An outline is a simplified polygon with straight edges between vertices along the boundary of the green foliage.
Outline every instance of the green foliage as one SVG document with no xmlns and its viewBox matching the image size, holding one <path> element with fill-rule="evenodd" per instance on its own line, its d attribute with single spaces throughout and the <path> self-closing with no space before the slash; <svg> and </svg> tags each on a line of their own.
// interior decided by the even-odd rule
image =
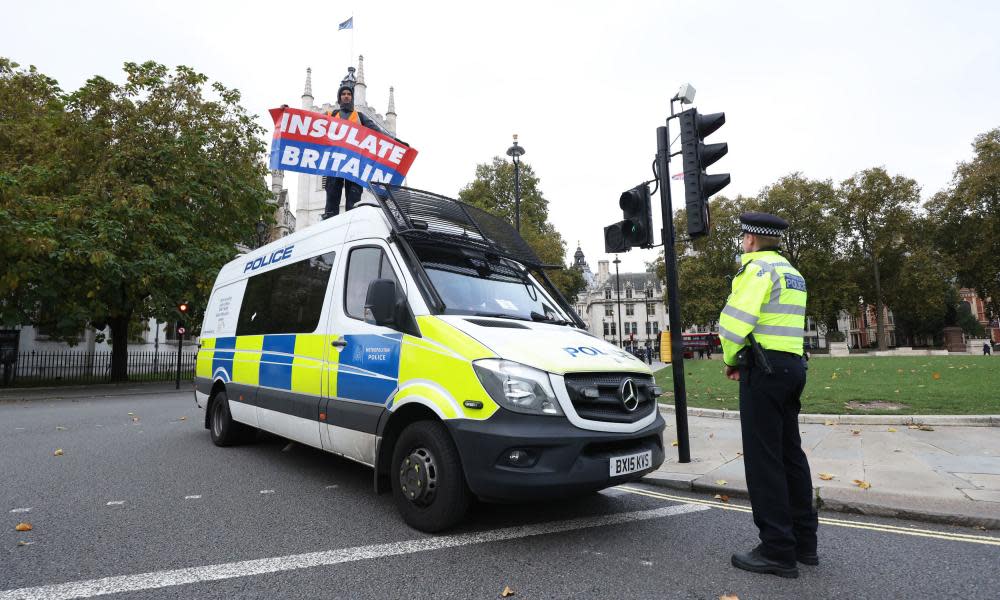
<svg viewBox="0 0 1000 600">
<path fill-rule="evenodd" d="M 886 280 L 890 281 L 894 269 L 899 269 L 905 246 L 905 235 L 914 224 L 916 208 L 919 202 L 919 188 L 916 181 L 899 175 L 890 176 L 882 166 L 859 172 L 841 184 L 837 213 L 841 219 L 850 257 L 855 264 L 866 264 L 870 270 L 870 275 L 857 272 L 855 281 L 865 300 L 876 305 L 878 345 L 884 350 L 887 346 L 883 309 L 887 295 L 893 295 L 892 290 L 886 288 Z"/>
<path fill-rule="evenodd" d="M 957 306 L 957 315 L 956 324 L 960 327 L 967 336 L 981 339 L 986 337 L 985 329 L 982 325 L 972 313 L 971 308 L 967 302 L 960 302 Z"/>
<path fill-rule="evenodd" d="M 113 371 L 123 376 L 129 322 L 150 317 L 171 320 L 178 299 L 189 300 L 196 309 L 204 306 L 219 267 L 233 257 L 235 243 L 252 237 L 257 219 L 270 220 L 265 176 L 263 131 L 239 104 L 239 92 L 215 83 L 208 87 L 208 77 L 182 65 L 173 70 L 153 62 L 124 64 L 125 82 L 119 85 L 98 75 L 72 94 L 63 94 L 51 79 L 3 60 L 0 64 L 0 98 L 4 99 L 0 131 L 3 153 L 0 157 L 0 235 L 20 244 L 5 244 L 2 257 L 8 267 L 0 285 L 0 317 L 5 322 L 37 323 L 45 315 L 58 315 L 57 329 L 71 336 L 90 323 L 111 325 L 115 356 Z M 27 96 L 8 107 L 7 100 Z"/>
<path fill-rule="evenodd" d="M 974 288 L 987 305 L 991 319 L 1000 316 L 1000 225 L 1000 127 L 978 136 L 973 143 L 975 155 L 971 161 L 957 165 L 950 188 L 935 195 L 927 207 L 929 215 L 936 225 L 932 235 L 935 242 L 954 261 L 961 286 Z"/>
<path fill-rule="evenodd" d="M 852 356 L 843 358 L 817 357 L 810 360 L 806 386 L 801 400 L 803 413 L 844 414 L 997 414 L 1000 409 L 1000 396 L 994 392 L 1000 385 L 1000 374 L 996 357 L 969 356 L 881 357 Z M 689 360 L 684 363 L 689 407 L 738 410 L 738 383 L 724 379 L 721 360 Z M 903 404 L 900 410 L 852 408 L 849 402 L 871 402 L 876 401 Z M 672 369 L 668 367 L 656 373 L 657 384 L 665 390 L 673 390 Z M 661 400 L 672 404 L 672 396 L 668 394 Z"/>
<path fill-rule="evenodd" d="M 519 170 L 520 188 L 520 234 L 546 265 L 563 265 L 566 254 L 566 242 L 548 219 L 548 203 L 540 189 L 540 182 L 530 164 L 521 161 Z M 512 163 L 495 156 L 490 164 L 477 164 L 475 179 L 459 191 L 459 200 L 482 209 L 507 220 L 513 225 L 515 221 L 515 199 L 514 168 Z M 570 267 L 547 273 L 553 283 L 571 303 L 585 287 L 585 280 L 578 270 Z"/>
</svg>

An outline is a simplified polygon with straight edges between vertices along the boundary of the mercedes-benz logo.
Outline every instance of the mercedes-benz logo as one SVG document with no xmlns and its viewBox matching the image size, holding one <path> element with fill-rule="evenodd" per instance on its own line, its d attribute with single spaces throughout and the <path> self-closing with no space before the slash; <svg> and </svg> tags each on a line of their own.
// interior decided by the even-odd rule
<svg viewBox="0 0 1000 600">
<path fill-rule="evenodd" d="M 623 406 L 627 411 L 632 412 L 636 410 L 639 403 L 639 399 L 636 386 L 634 382 L 631 378 L 626 378 L 623 382 L 619 391 Z"/>
</svg>

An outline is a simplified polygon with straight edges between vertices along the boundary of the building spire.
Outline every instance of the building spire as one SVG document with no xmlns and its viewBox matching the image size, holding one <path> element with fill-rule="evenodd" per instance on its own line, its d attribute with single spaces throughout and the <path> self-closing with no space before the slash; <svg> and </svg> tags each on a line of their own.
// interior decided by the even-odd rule
<svg viewBox="0 0 1000 600">
<path fill-rule="evenodd" d="M 395 108 L 394 93 L 394 87 L 390 86 L 389 95 L 388 106 L 386 114 L 386 123 L 387 127 L 392 134 L 395 135 L 397 130 L 397 116 Z"/>
<path fill-rule="evenodd" d="M 367 106 L 366 95 L 366 86 L 364 78 L 363 55 L 359 55 L 357 72 L 355 85 L 354 88 L 354 101 L 355 105 L 363 107 Z"/>
<path fill-rule="evenodd" d="M 307 67 L 306 77 L 304 89 L 302 97 L 302 107 L 310 110 L 313 106 L 313 100 L 311 74 L 311 67 Z"/>
</svg>

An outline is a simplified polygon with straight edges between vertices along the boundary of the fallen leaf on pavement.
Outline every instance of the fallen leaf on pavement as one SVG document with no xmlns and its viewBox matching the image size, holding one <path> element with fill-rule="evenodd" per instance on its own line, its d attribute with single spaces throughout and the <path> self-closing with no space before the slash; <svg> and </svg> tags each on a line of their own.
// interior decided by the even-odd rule
<svg viewBox="0 0 1000 600">
<path fill-rule="evenodd" d="M 898 431 L 894 428 L 890 427 L 886 430 L 889 432 L 896 432 Z"/>
<path fill-rule="evenodd" d="M 860 435 L 861 431 L 862 430 L 854 429 L 852 431 L 853 436 L 854 435 Z"/>
<path fill-rule="evenodd" d="M 28 542 L 23 540 L 19 540 L 17 543 L 17 546 L 27 546 L 33 544 L 33 542 Z"/>
<path fill-rule="evenodd" d="M 62 449 L 56 449 L 53 454 L 55 456 L 63 456 L 64 452 Z"/>
<path fill-rule="evenodd" d="M 739 457 L 743 456 L 743 452 L 738 452 L 737 451 L 736 456 Z"/>
<path fill-rule="evenodd" d="M 727 485 L 728 483 L 728 481 L 723 479 L 720 479 L 715 482 L 718 485 Z"/>
<path fill-rule="evenodd" d="M 726 503 L 729 501 L 729 495 L 717 494 L 715 496 L 714 494 L 714 499 L 720 500 L 721 502 Z"/>
<path fill-rule="evenodd" d="M 869 489 L 871 486 L 871 484 L 865 481 L 856 479 L 851 483 L 853 483 L 862 489 Z"/>
<path fill-rule="evenodd" d="M 915 425 L 909 425 L 908 428 L 912 430 L 916 430 L 920 428 L 920 425 Z"/>
<path fill-rule="evenodd" d="M 673 446 L 671 447 L 677 447 L 679 443 L 677 440 L 674 440 L 671 445 Z"/>
<path fill-rule="evenodd" d="M 836 424 L 832 421 L 826 421 L 825 420 L 824 425 L 828 426 L 832 426 Z"/>
<path fill-rule="evenodd" d="M 188 420 L 186 416 L 182 416 L 178 419 L 182 421 Z"/>
<path fill-rule="evenodd" d="M 135 413 L 131 412 L 127 412 L 128 416 L 134 416 Z"/>
<path fill-rule="evenodd" d="M 935 371 L 932 375 L 932 379 L 936 380 L 940 380 L 941 378 L 941 377 L 940 373 L 936 372 Z"/>
<path fill-rule="evenodd" d="M 62 426 L 57 426 L 56 429 L 58 431 L 62 431 L 66 430 L 66 428 Z"/>
<path fill-rule="evenodd" d="M 819 479 L 826 481 L 833 480 L 835 476 L 833 474 L 825 473 L 819 473 L 818 475 Z"/>
<path fill-rule="evenodd" d="M 506 598 L 514 595 L 514 591 L 509 587 L 507 586 L 506 585 L 501 593 L 501 596 Z"/>
<path fill-rule="evenodd" d="M 925 431 L 934 431 L 934 428 L 930 426 L 924 425 L 920 425 L 919 427 L 918 425 L 918 430 Z"/>
<path fill-rule="evenodd" d="M 137 416 L 133 416 L 132 418 L 132 422 L 139 422 L 140 420 L 141 419 Z"/>
<path fill-rule="evenodd" d="M 33 528 L 31 524 L 26 522 L 21 522 L 16 525 L 15 528 L 16 531 L 21 532 L 31 531 Z"/>
<path fill-rule="evenodd" d="M 719 595 L 719 600 L 739 600 L 738 596 L 729 594 Z"/>
</svg>

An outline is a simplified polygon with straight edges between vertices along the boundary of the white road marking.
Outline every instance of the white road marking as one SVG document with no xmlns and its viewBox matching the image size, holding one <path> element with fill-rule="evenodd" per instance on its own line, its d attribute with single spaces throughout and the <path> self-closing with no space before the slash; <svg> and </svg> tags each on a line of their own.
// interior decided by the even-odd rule
<svg viewBox="0 0 1000 600">
<path fill-rule="evenodd" d="M 123 505 L 125 501 L 110 501 L 105 505 L 110 506 L 114 506 Z"/>
<path fill-rule="evenodd" d="M 12 509 L 11 508 L 10 513 L 26 513 L 31 511 L 33 507 L 26 507 L 24 508 L 18 508 Z"/>
<path fill-rule="evenodd" d="M 200 499 L 203 497 L 200 495 L 189 495 L 184 497 L 185 500 L 196 499 Z"/>
<path fill-rule="evenodd" d="M 260 490 L 259 494 L 273 494 L 275 490 L 271 489 L 266 489 L 268 490 Z"/>
<path fill-rule="evenodd" d="M 708 510 L 709 506 L 690 504 L 679 504 L 654 509 L 612 514 L 491 530 L 482 532 L 443 536 L 301 554 L 155 572 L 110 577 L 44 586 L 0 591 L 0 600 L 58 600 L 146 590 L 324 566 L 486 543 L 490 543 L 590 528 L 624 524 Z"/>
<path fill-rule="evenodd" d="M 325 489 L 336 489 L 340 486 L 336 484 L 335 485 L 331 485 L 325 486 Z"/>
</svg>

